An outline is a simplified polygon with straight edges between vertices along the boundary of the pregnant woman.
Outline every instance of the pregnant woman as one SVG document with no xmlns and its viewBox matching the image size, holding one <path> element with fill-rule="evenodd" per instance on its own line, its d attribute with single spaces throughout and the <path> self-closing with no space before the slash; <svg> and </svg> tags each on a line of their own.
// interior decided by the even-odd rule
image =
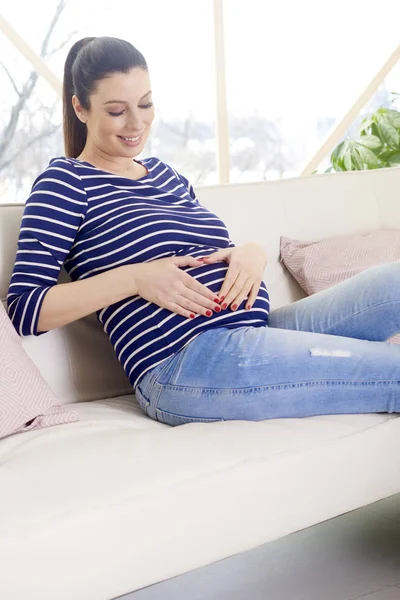
<svg viewBox="0 0 400 600">
<path fill-rule="evenodd" d="M 111 37 L 84 38 L 72 46 L 65 62 L 63 99 L 65 156 L 54 158 L 35 181 L 26 204 L 20 230 L 17 255 L 7 298 L 10 317 L 20 335 L 39 335 L 95 312 L 132 384 L 141 408 L 152 418 L 174 426 L 195 421 L 256 420 L 340 413 L 400 412 L 400 348 L 384 341 L 400 331 L 400 263 L 376 266 L 330 289 L 271 312 L 267 288 L 262 280 L 266 263 L 265 251 L 257 243 L 235 246 L 223 221 L 200 204 L 188 180 L 157 157 L 136 160 L 146 143 L 154 116 L 150 79 L 144 56 L 129 42 Z M 72 282 L 56 284 L 63 264 Z M 179 89 L 171 91 L 179 103 Z"/>
</svg>

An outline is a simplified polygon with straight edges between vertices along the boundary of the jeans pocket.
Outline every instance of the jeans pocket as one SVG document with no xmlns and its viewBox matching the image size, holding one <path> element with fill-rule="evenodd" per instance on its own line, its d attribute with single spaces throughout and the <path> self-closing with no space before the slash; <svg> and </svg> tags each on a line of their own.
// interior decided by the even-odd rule
<svg viewBox="0 0 400 600">
<path fill-rule="evenodd" d="M 164 366 L 157 374 L 154 381 L 162 386 L 173 383 L 175 375 L 179 369 L 181 364 L 185 357 L 189 344 L 182 348 L 169 359 L 166 362 Z"/>
<path fill-rule="evenodd" d="M 155 385 L 157 390 L 157 385 L 161 376 L 166 372 L 167 379 L 169 373 L 174 372 L 174 362 L 177 355 L 173 355 L 146 373 L 140 380 L 136 387 L 135 394 L 138 404 L 145 414 L 153 418 L 152 415 L 155 412 L 156 406 L 154 406 L 158 395 L 155 389 Z"/>
<path fill-rule="evenodd" d="M 197 422 L 202 423 L 209 423 L 223 421 L 225 420 L 223 418 L 191 417 L 183 415 L 174 414 L 157 408 L 156 411 L 156 416 L 157 420 L 163 423 L 168 425 L 175 426 Z"/>
<path fill-rule="evenodd" d="M 136 388 L 135 395 L 137 401 L 139 405 L 143 412 L 147 415 L 147 410 L 150 404 L 150 400 L 147 399 L 142 393 L 140 389 L 139 384 Z"/>
</svg>

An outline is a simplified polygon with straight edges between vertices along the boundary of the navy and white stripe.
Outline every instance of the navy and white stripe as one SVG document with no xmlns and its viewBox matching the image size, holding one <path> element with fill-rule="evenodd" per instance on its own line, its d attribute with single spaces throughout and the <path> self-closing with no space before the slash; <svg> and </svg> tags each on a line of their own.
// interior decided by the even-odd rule
<svg viewBox="0 0 400 600">
<path fill-rule="evenodd" d="M 204 256 L 223 248 L 234 246 L 223 222 L 199 203 L 189 182 L 168 165 L 155 158 L 142 160 L 149 173 L 137 181 L 103 171 L 86 162 L 60 157 L 51 160 L 49 166 L 36 180 L 26 204 L 21 225 L 17 254 L 7 299 L 10 317 L 20 335 L 40 335 L 37 329 L 40 310 L 45 294 L 57 281 L 62 264 L 73 281 L 84 279 L 123 265 L 150 261 L 169 256 Z M 252 310 L 244 310 L 244 302 L 235 313 L 228 309 L 209 318 L 199 315 L 194 319 L 187 319 L 136 295 L 104 308 L 97 314 L 134 388 L 143 374 L 178 351 L 204 330 L 219 326 L 237 327 L 243 325 L 262 326 L 268 324 L 269 296 L 263 283 Z M 215 264 L 183 269 L 199 281 L 217 293 L 223 282 L 228 266 L 224 261 Z"/>
</svg>

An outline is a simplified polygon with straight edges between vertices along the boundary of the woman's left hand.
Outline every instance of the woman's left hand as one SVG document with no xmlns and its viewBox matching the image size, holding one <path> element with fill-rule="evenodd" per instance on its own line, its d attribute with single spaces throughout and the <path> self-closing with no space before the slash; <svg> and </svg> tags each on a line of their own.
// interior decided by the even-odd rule
<svg viewBox="0 0 400 600">
<path fill-rule="evenodd" d="M 223 261 L 227 262 L 229 265 L 223 284 L 219 292 L 222 309 L 224 309 L 231 305 L 232 310 L 236 310 L 248 295 L 248 300 L 246 304 L 246 309 L 250 309 L 253 305 L 256 299 L 262 282 L 267 259 L 265 250 L 259 245 L 255 243 L 248 243 L 241 246 L 223 249 L 213 253 L 203 259 L 203 264 L 211 264 Z"/>
</svg>

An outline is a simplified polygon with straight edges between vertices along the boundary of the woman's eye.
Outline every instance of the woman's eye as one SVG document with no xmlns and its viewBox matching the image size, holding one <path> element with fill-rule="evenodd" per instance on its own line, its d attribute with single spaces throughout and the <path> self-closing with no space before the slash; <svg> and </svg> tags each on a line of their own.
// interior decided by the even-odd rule
<svg viewBox="0 0 400 600">
<path fill-rule="evenodd" d="M 123 110 L 119 112 L 113 112 L 109 111 L 108 113 L 110 116 L 117 117 L 122 115 L 125 111 L 126 110 Z M 139 108 L 146 109 L 148 109 L 152 107 L 153 106 L 153 102 L 149 102 L 149 103 L 142 105 L 139 106 Z"/>
</svg>

